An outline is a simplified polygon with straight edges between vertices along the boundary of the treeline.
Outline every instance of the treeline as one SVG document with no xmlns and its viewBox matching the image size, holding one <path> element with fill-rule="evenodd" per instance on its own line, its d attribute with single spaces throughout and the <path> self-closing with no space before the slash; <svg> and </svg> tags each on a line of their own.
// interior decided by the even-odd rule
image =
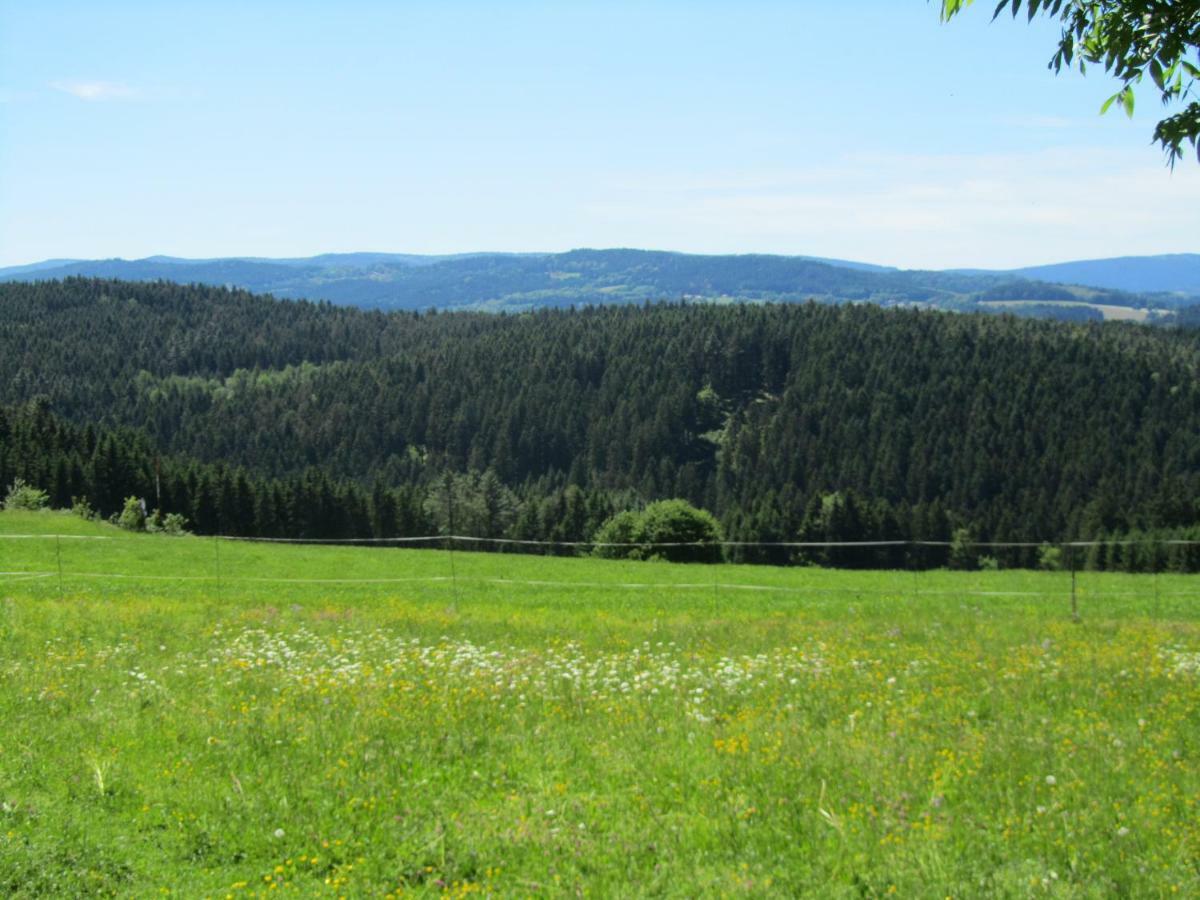
<svg viewBox="0 0 1200 900">
<path fill-rule="evenodd" d="M 1175 312 L 1169 320 L 1171 324 L 1186 328 L 1200 329 L 1200 305 L 1192 305 L 1183 308 Z"/>
<path fill-rule="evenodd" d="M 619 498 L 573 487 L 523 499 L 501 484 L 493 472 L 446 475 L 435 484 L 392 487 L 377 481 L 368 487 L 349 479 L 334 479 L 316 466 L 286 478 L 269 478 L 240 467 L 159 454 L 144 434 L 132 429 L 101 429 L 71 425 L 54 416 L 43 402 L 34 402 L 13 408 L 0 406 L 0 491 L 19 479 L 46 492 L 51 508 L 86 507 L 104 519 L 120 513 L 128 497 L 143 498 L 149 508 L 185 516 L 188 530 L 201 534 L 319 539 L 383 538 L 458 533 L 481 537 L 513 537 L 557 541 L 585 541 L 616 511 Z"/>
<path fill-rule="evenodd" d="M 817 547 L 729 546 L 719 552 L 662 550 L 649 545 L 654 541 L 722 539 L 720 527 L 702 533 L 625 533 L 622 520 L 641 504 L 636 496 L 583 490 L 574 485 L 542 495 L 529 492 L 522 497 L 501 483 L 493 471 L 443 475 L 426 486 L 389 487 L 378 481 L 368 489 L 351 480 L 334 480 L 317 468 L 287 479 L 264 478 L 241 468 L 158 455 L 142 433 L 128 429 L 109 431 L 66 424 L 37 402 L 14 408 L 0 407 L 0 487 L 22 480 L 45 491 L 54 508 L 82 507 L 106 518 L 116 516 L 131 496 L 144 500 L 149 508 L 184 516 L 187 528 L 198 534 L 345 540 L 454 534 L 545 543 L 496 546 L 482 542 L 472 549 L 568 555 L 589 552 L 588 541 L 646 541 L 648 546 L 629 554 L 619 548 L 605 553 L 645 558 L 657 554 L 670 558 L 865 568 L 920 569 L 938 567 L 1033 567 L 1043 564 L 1037 548 L 988 548 L 977 545 L 978 536 L 933 505 L 915 520 L 902 520 L 886 501 L 868 502 L 850 492 L 817 495 L 809 504 L 790 542 L 945 541 L 946 546 Z M 1200 572 L 1200 526 L 1096 535 L 1103 545 L 1079 549 L 1074 563 L 1083 569 Z"/>
<path fill-rule="evenodd" d="M 977 535 L 931 507 L 922 519 L 904 522 L 885 501 L 868 502 L 850 492 L 818 495 L 810 503 L 792 540 L 805 543 L 872 541 L 941 541 L 945 546 L 814 547 L 730 546 L 717 550 L 655 547 L 652 542 L 722 539 L 720 526 L 701 532 L 627 529 L 639 498 L 569 486 L 545 495 L 520 495 L 503 485 L 493 471 L 445 475 L 428 485 L 391 488 L 377 482 L 368 489 L 351 480 L 333 480 L 316 468 L 285 479 L 263 478 L 240 468 L 158 455 L 141 433 L 126 429 L 107 431 L 69 425 L 54 417 L 42 403 L 15 408 L 0 408 L 0 486 L 23 480 L 46 491 L 50 506 L 84 508 L 107 518 L 117 516 L 129 497 L 142 498 L 150 509 L 183 515 L 188 529 L 200 534 L 346 540 L 454 534 L 547 543 L 496 545 L 481 542 L 468 549 L 570 555 L 592 552 L 587 541 L 646 541 L 645 547 L 598 549 L 604 556 L 661 557 L 693 560 L 890 569 L 1044 567 L 1043 547 L 995 548 L 977 545 Z M 1135 572 L 1200 572 L 1200 526 L 1096 535 L 1100 545 L 1066 551 L 1075 557 L 1056 556 L 1056 566 Z"/>
<path fill-rule="evenodd" d="M 42 478 L 25 476 L 64 499 L 88 483 L 102 509 L 131 492 L 149 497 L 155 454 L 176 480 L 159 490 L 201 530 L 318 536 L 375 534 L 392 520 L 371 510 L 395 504 L 397 533 L 440 527 L 434 489 L 449 476 L 463 515 L 500 496 L 502 513 L 489 520 L 502 536 L 585 541 L 612 513 L 674 496 L 713 512 L 731 541 L 791 541 L 815 532 L 837 540 L 945 540 L 963 528 L 976 540 L 1054 541 L 1142 531 L 1173 535 L 1200 522 L 1200 334 L 1115 323 L 1065 324 L 863 306 L 670 304 L 522 314 L 385 314 L 265 298 L 217 288 L 75 279 L 0 287 L 0 400 L 72 423 L 84 441 L 51 465 L 48 444 L 21 451 L 22 467 L 42 453 Z M 125 446 L 141 461 L 136 490 L 105 471 L 89 477 L 85 466 L 105 440 Z M 215 497 L 245 496 L 261 498 L 261 514 L 212 512 Z"/>
</svg>

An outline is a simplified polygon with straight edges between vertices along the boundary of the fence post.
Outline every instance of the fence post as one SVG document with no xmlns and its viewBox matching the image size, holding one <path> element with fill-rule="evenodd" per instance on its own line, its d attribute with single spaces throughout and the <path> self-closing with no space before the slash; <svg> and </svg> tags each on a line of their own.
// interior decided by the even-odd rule
<svg viewBox="0 0 1200 900">
<path fill-rule="evenodd" d="M 1068 546 L 1068 556 L 1071 573 L 1071 602 L 1072 620 L 1077 623 L 1080 621 L 1077 599 L 1076 580 L 1075 549 L 1074 545 L 1069 543 Z"/>
<path fill-rule="evenodd" d="M 719 585 L 718 580 L 720 567 L 723 563 L 723 557 L 721 545 L 717 543 L 718 559 L 712 562 L 714 613 L 719 613 L 720 608 L 719 595 Z"/>
<path fill-rule="evenodd" d="M 214 534 L 213 539 L 215 564 L 216 586 L 218 603 L 222 602 L 222 582 L 219 547 L 219 537 Z"/>
<path fill-rule="evenodd" d="M 454 494 L 453 485 L 448 474 L 446 479 L 447 491 L 448 515 L 448 529 L 447 544 L 452 581 L 455 608 L 455 612 L 459 603 L 459 595 L 454 558 Z"/>
<path fill-rule="evenodd" d="M 1154 594 L 1155 598 L 1154 609 L 1154 617 L 1155 621 L 1160 620 L 1161 613 L 1160 608 L 1159 571 L 1159 567 L 1158 562 L 1159 556 L 1156 552 L 1155 557 L 1155 564 L 1153 576 L 1154 582 Z"/>
<path fill-rule="evenodd" d="M 58 581 L 60 601 L 64 599 L 63 574 L 61 555 L 61 542 L 60 535 L 56 534 L 55 537 L 56 557 L 58 576 Z"/>
</svg>

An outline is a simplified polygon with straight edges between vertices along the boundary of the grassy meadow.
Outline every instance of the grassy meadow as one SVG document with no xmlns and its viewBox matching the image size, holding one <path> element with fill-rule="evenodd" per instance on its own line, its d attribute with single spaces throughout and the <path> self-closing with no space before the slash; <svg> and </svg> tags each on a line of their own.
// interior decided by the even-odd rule
<svg viewBox="0 0 1200 900">
<path fill-rule="evenodd" d="M 1200 896 L 1200 577 L 1078 573 L 1079 622 L 1071 618 L 1069 572 L 868 572 L 623 562 L 421 549 L 304 546 L 129 534 L 62 514 L 0 512 L 0 892 L 16 896 L 374 896 L 427 895 L 1063 897 Z"/>
</svg>

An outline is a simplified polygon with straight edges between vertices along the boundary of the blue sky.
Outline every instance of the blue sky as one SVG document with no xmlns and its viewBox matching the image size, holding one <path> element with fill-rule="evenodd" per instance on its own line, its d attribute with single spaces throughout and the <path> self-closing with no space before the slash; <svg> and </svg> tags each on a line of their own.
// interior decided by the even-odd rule
<svg viewBox="0 0 1200 900">
<path fill-rule="evenodd" d="M 1134 118 L 1096 112 L 1115 86 L 1102 73 L 1053 75 L 1046 67 L 1058 32 L 1053 23 L 991 22 L 989 2 L 942 26 L 936 0 L 543 3 L 391 2 L 24 2 L 0 0 L 0 266 L 53 257 L 299 255 L 360 250 L 430 253 L 626 246 L 699 252 L 761 252 L 829 256 L 911 267 L 1013 266 L 1081 258 L 1200 250 L 1200 165 L 1186 161 L 1171 172 L 1149 138 L 1161 106 L 1144 90 Z"/>
</svg>

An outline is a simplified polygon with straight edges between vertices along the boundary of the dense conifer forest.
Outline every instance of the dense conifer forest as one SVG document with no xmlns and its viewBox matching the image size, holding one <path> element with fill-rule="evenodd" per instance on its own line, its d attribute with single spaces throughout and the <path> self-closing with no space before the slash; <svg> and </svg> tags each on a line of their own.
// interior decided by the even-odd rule
<svg viewBox="0 0 1200 900">
<path fill-rule="evenodd" d="M 981 540 L 1042 541 L 1146 533 L 1161 536 L 1195 535 L 1200 511 L 1200 332 L 1110 323 L 1061 323 L 865 306 L 664 304 L 541 311 L 516 315 L 383 313 L 268 298 L 212 287 L 72 279 L 0 285 L 0 485 L 21 477 L 49 491 L 56 506 L 81 497 L 106 516 L 132 494 L 188 517 L 192 530 L 266 536 L 351 537 L 423 534 L 449 530 L 448 507 L 457 507 L 460 534 L 585 541 L 614 513 L 675 496 L 712 511 L 729 539 L 740 541 L 946 539 L 956 532 Z M 851 564 L 909 562 L 843 553 L 817 561 Z M 744 549 L 742 558 L 787 561 L 798 553 Z"/>
</svg>

